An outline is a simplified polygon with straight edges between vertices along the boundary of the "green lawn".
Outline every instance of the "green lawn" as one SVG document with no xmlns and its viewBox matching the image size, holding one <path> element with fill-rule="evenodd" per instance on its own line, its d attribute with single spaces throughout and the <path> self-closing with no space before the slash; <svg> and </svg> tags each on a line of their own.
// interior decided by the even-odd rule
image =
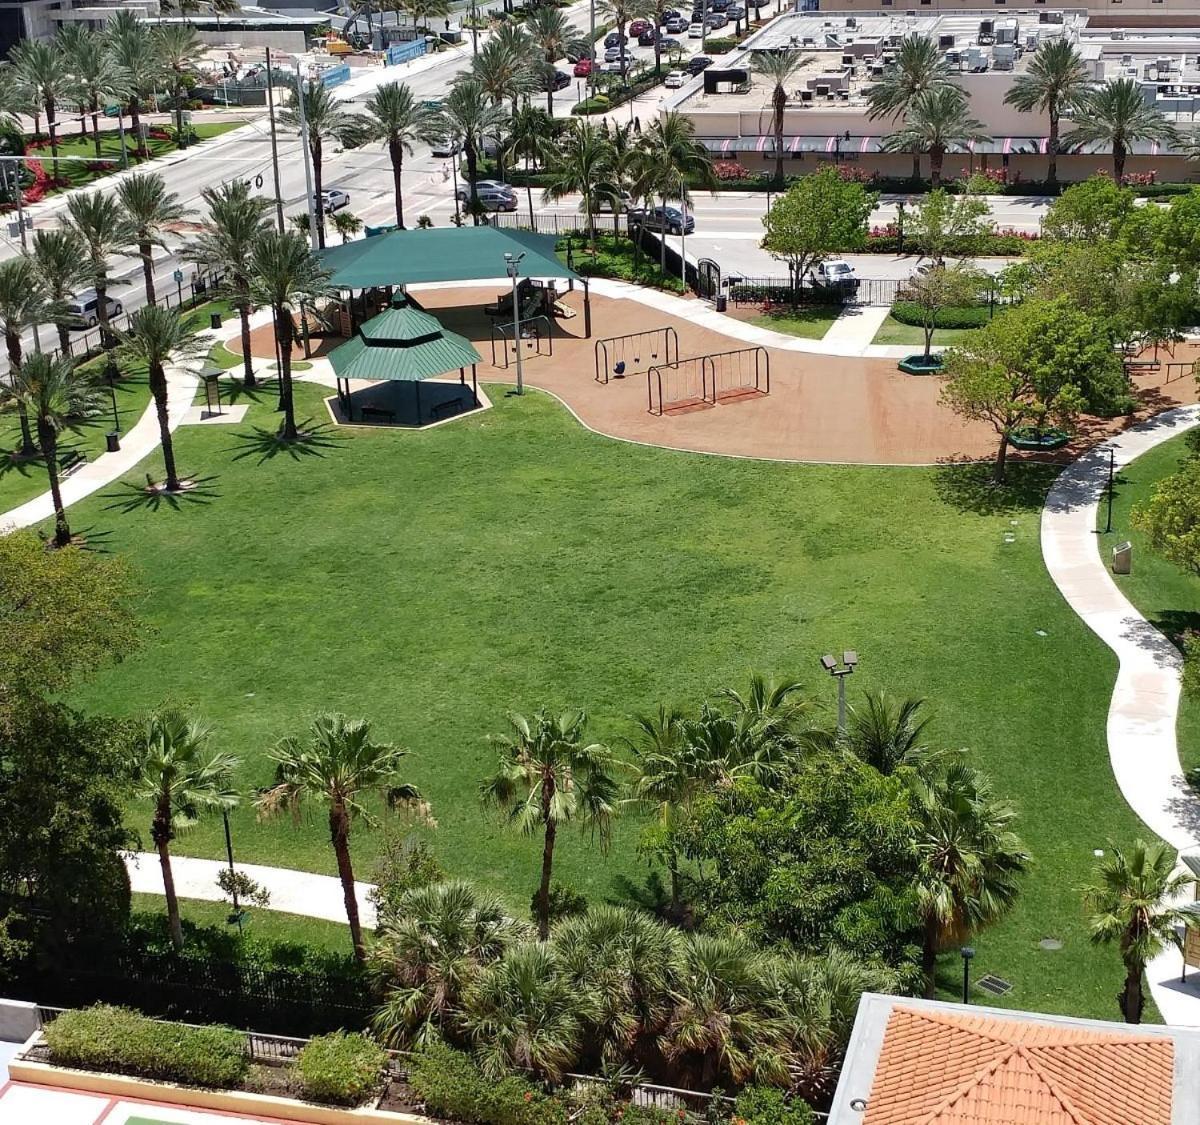
<svg viewBox="0 0 1200 1125">
<path fill-rule="evenodd" d="M 750 323 L 758 326 L 794 336 L 815 339 L 821 339 L 838 317 L 841 309 L 822 306 L 813 306 L 768 313 L 751 318 Z"/>
<path fill-rule="evenodd" d="M 924 346 L 924 329 L 918 326 L 905 324 L 889 315 L 877 332 L 872 342 L 878 345 L 909 345 Z M 933 346 L 948 346 L 961 340 L 975 329 L 938 329 L 934 331 L 932 342 Z"/>
<path fill-rule="evenodd" d="M 1127 576 L 1114 575 L 1114 580 L 1143 615 L 1167 635 L 1176 635 L 1187 629 L 1200 629 L 1200 580 L 1153 552 L 1144 535 L 1131 526 L 1130 515 L 1133 508 L 1147 501 L 1158 481 L 1178 469 L 1196 450 L 1196 435 L 1192 433 L 1174 438 L 1132 462 L 1119 473 L 1114 491 L 1112 534 L 1106 534 L 1106 503 L 1100 504 L 1098 546 L 1107 564 L 1111 559 L 1111 548 L 1126 539 L 1133 544 L 1133 572 Z M 1183 697 L 1177 730 L 1181 761 L 1185 769 L 1200 765 L 1200 702 Z"/>
<path fill-rule="evenodd" d="M 289 455 L 265 436 L 276 424 L 273 390 L 257 396 L 243 425 L 180 429 L 175 443 L 182 472 L 202 479 L 202 489 L 173 504 L 148 502 L 135 488 L 152 463 L 82 505 L 72 523 L 105 534 L 105 549 L 126 554 L 145 580 L 146 644 L 77 693 L 83 706 L 127 715 L 169 699 L 190 706 L 214 724 L 216 745 L 240 758 L 239 781 L 247 792 L 270 781 L 269 747 L 324 707 L 370 716 L 379 734 L 411 749 L 407 775 L 430 797 L 440 825 L 429 836 L 447 870 L 498 890 L 523 915 L 536 882 L 540 850 L 477 806 L 477 786 L 494 761 L 485 736 L 503 728 L 506 708 L 587 707 L 593 736 L 617 742 L 632 731 L 628 716 L 661 700 L 689 703 L 755 669 L 799 674 L 817 696 L 831 702 L 834 688 L 816 662 L 821 653 L 852 646 L 862 655 L 851 693 L 873 686 L 929 698 L 945 745 L 968 746 L 1020 809 L 1021 826 L 1037 862 L 1019 906 L 1003 924 L 978 936 L 975 975 L 992 972 L 1014 983 L 1004 1004 L 1112 1018 L 1119 958 L 1089 946 L 1078 889 L 1088 877 L 1094 847 L 1139 831 L 1108 770 L 1104 723 L 1116 660 L 1061 600 L 1044 570 L 1038 544 L 1039 503 L 1054 470 L 1015 466 L 1019 489 L 999 505 L 982 468 L 892 469 L 800 466 L 690 455 L 619 443 L 586 432 L 546 395 L 509 398 L 497 387 L 493 410 L 426 433 L 324 430 L 320 443 Z M 635 849 L 640 824 L 631 817 L 618 826 L 607 858 L 577 832 L 563 833 L 557 875 L 596 901 L 624 897 L 648 875 Z M 260 823 L 244 808 L 232 817 L 240 860 L 335 872 L 320 809 L 301 823 Z M 180 853 L 220 857 L 220 821 L 207 821 L 179 842 Z M 353 843 L 359 875 L 368 878 L 378 838 L 360 824 Z M 300 418 L 324 419 L 320 388 L 300 384 Z M 944 984 L 953 996 L 961 969 L 950 954 Z M 1061 952 L 1038 949 L 1045 936 L 1065 942 Z M 132 818 L 145 831 L 146 809 Z"/>
</svg>

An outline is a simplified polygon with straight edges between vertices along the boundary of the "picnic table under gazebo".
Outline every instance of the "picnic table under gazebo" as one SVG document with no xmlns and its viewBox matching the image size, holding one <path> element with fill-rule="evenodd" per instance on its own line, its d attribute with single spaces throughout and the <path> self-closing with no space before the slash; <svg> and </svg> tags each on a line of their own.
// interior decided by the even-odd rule
<svg viewBox="0 0 1200 1125">
<path fill-rule="evenodd" d="M 479 407 L 476 366 L 481 357 L 470 340 L 446 330 L 410 296 L 402 291 L 395 293 L 389 308 L 358 327 L 353 337 L 333 350 L 328 357 L 336 376 L 337 400 L 345 422 L 353 422 L 356 407 L 359 421 L 389 422 L 416 426 Z M 458 370 L 460 381 L 434 383 L 422 396 L 421 382 Z M 366 381 L 376 385 L 351 392 L 351 381 Z M 465 371 L 469 365 L 473 377 L 469 389 L 466 384 Z M 412 393 L 402 390 L 401 384 L 411 384 Z"/>
</svg>

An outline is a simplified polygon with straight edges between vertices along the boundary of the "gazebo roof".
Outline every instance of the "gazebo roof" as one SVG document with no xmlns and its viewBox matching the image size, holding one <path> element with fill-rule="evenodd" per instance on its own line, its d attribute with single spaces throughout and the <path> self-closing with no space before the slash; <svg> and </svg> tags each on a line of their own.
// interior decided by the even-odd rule
<svg viewBox="0 0 1200 1125">
<path fill-rule="evenodd" d="M 332 351 L 328 358 L 338 378 L 369 380 L 418 381 L 478 363 L 481 357 L 471 342 L 459 335 L 445 330 L 435 317 L 421 309 L 412 298 L 403 293 L 397 293 L 390 308 L 359 327 L 355 336 Z"/>
</svg>

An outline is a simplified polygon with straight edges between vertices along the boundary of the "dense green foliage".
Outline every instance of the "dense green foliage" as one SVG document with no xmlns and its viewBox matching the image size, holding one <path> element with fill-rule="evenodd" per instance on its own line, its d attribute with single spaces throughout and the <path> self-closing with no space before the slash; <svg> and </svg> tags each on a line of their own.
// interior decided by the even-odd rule
<svg viewBox="0 0 1200 1125">
<path fill-rule="evenodd" d="M 1146 534 L 1151 547 L 1165 558 L 1194 575 L 1200 575 L 1200 459 L 1192 457 L 1176 472 L 1160 481 L 1147 502 L 1133 513 L 1133 526 Z"/>
<path fill-rule="evenodd" d="M 388 1055 L 376 1042 L 360 1034 L 339 1031 L 312 1039 L 300 1052 L 295 1063 L 304 1097 L 312 1101 L 352 1106 L 360 1104 L 379 1090 Z"/>
<path fill-rule="evenodd" d="M 968 305 L 966 306 L 950 306 L 937 309 L 933 317 L 935 328 L 946 329 L 971 329 L 981 327 L 991 319 L 992 309 L 987 305 Z M 914 303 L 901 300 L 892 305 L 890 316 L 904 324 L 918 326 L 922 325 L 924 320 L 923 311 Z"/>
<path fill-rule="evenodd" d="M 833 167 L 828 167 L 803 179 L 776 198 L 762 220 L 765 232 L 760 244 L 772 257 L 788 263 L 790 269 L 803 279 L 822 262 L 833 255 L 861 249 L 866 245 L 868 219 L 878 197 L 858 183 L 843 179 Z"/>
<path fill-rule="evenodd" d="M 810 1125 L 816 1120 L 810 1107 L 798 1100 L 786 1100 L 782 1091 L 772 1087 L 751 1086 L 741 1092 L 737 1097 L 733 1116 L 735 1123 L 741 1122 L 745 1125 Z"/>
</svg>

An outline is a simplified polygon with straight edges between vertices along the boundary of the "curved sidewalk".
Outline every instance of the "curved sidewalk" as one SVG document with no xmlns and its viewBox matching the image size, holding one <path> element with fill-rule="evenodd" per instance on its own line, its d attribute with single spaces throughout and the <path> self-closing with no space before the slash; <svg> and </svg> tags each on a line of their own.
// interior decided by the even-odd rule
<svg viewBox="0 0 1200 1125">
<path fill-rule="evenodd" d="M 1111 766 L 1122 795 L 1146 826 L 1181 852 L 1195 849 L 1200 831 L 1200 801 L 1184 782 L 1176 744 L 1176 722 L 1180 693 L 1181 660 L 1177 648 L 1136 610 L 1115 584 L 1096 546 L 1097 510 L 1108 480 L 1110 450 L 1118 468 L 1200 423 L 1200 406 L 1187 406 L 1166 411 L 1091 449 L 1062 472 L 1048 494 L 1041 522 L 1042 554 L 1049 573 L 1070 606 L 1119 657 L 1119 669 L 1109 708 L 1107 735 Z M 1167 1024 L 1200 1025 L 1200 973 L 1194 972 L 1186 984 L 1180 983 L 1181 959 L 1173 949 L 1149 965 L 1147 973 L 1154 998 Z"/>
</svg>

